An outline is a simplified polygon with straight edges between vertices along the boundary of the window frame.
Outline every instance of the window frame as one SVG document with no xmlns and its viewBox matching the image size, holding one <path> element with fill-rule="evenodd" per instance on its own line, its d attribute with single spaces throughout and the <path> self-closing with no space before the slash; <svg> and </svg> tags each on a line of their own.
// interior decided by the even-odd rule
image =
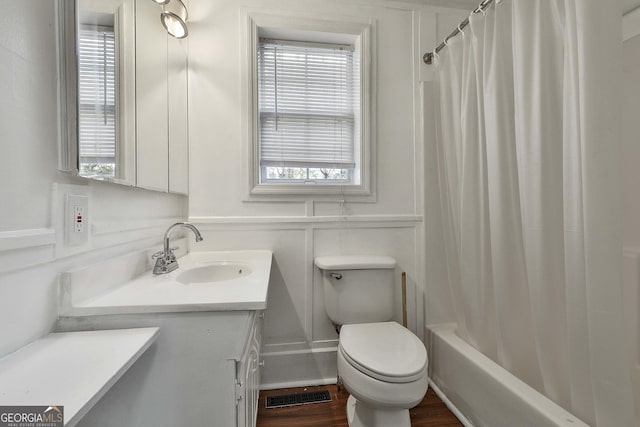
<svg viewBox="0 0 640 427">
<path fill-rule="evenodd" d="M 244 201 L 307 199 L 321 200 L 325 199 L 334 200 L 338 197 L 355 201 L 371 202 L 376 200 L 375 185 L 375 135 L 373 131 L 375 104 L 375 23 L 370 20 L 362 21 L 345 21 L 343 16 L 328 20 L 321 20 L 296 14 L 280 15 L 272 15 L 244 10 L 242 14 L 245 24 L 242 41 L 243 62 L 242 73 L 244 80 L 242 87 L 243 111 L 242 121 L 244 140 L 243 149 L 246 160 L 243 172 L 246 181 Z M 360 58 L 360 112 L 359 141 L 354 141 L 355 148 L 356 168 L 354 172 L 360 175 L 359 183 L 316 184 L 303 181 L 298 183 L 266 182 L 261 184 L 260 177 L 258 103 L 258 76 L 257 53 L 260 37 L 298 40 L 303 42 L 348 44 L 346 40 L 353 45 Z"/>
</svg>

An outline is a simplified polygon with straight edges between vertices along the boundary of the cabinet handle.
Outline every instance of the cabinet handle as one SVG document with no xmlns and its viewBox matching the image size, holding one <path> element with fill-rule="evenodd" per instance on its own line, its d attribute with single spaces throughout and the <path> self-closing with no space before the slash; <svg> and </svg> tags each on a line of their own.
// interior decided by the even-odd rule
<svg viewBox="0 0 640 427">
<path fill-rule="evenodd" d="M 259 362 L 259 366 L 262 367 L 266 366 L 265 365 L 265 361 L 263 360 Z"/>
</svg>

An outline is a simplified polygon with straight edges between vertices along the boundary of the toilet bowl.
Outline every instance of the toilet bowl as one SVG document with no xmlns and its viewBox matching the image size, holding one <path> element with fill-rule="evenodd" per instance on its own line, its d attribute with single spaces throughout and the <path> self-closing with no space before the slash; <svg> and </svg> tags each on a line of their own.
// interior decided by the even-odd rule
<svg viewBox="0 0 640 427">
<path fill-rule="evenodd" d="M 427 355 L 424 346 L 416 336 L 395 322 L 344 325 L 341 331 L 338 352 L 338 373 L 345 387 L 351 395 L 347 404 L 347 415 L 350 427 L 410 427 L 409 409 L 419 404 L 428 390 L 427 369 Z"/>
<path fill-rule="evenodd" d="M 335 325 L 341 325 L 337 358 L 338 375 L 350 394 L 347 404 L 347 416 L 350 427 L 410 427 L 409 409 L 419 404 L 427 391 L 427 353 L 423 343 L 411 331 L 392 321 L 395 304 L 394 279 L 395 259 L 387 256 L 351 256 L 317 257 L 314 264 L 322 271 L 325 309 L 328 316 Z"/>
</svg>

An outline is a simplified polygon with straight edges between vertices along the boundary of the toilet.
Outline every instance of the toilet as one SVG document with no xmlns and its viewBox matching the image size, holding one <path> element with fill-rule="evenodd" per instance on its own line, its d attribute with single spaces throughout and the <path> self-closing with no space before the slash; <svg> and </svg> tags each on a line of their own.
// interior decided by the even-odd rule
<svg viewBox="0 0 640 427">
<path fill-rule="evenodd" d="M 322 271 L 325 308 L 327 315 L 340 330 L 337 364 L 338 375 L 350 394 L 347 404 L 347 414 L 349 427 L 410 427 L 409 409 L 418 405 L 426 394 L 428 387 L 427 372 L 428 360 L 424 344 L 410 331 L 392 320 L 395 302 L 394 279 L 395 259 L 387 256 L 324 256 L 315 258 L 315 265 Z"/>
</svg>

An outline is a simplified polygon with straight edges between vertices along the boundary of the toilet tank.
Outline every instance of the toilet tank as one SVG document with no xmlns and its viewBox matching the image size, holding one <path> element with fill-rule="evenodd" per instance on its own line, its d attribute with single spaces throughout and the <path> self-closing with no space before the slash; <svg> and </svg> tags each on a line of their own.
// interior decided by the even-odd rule
<svg viewBox="0 0 640 427">
<path fill-rule="evenodd" d="M 381 322 L 391 320 L 393 316 L 395 303 L 394 280 L 395 259 L 387 256 L 323 256 L 315 258 L 315 264 L 320 270 L 322 275 L 325 311 L 334 324 L 339 325 L 347 324 Z"/>
</svg>

